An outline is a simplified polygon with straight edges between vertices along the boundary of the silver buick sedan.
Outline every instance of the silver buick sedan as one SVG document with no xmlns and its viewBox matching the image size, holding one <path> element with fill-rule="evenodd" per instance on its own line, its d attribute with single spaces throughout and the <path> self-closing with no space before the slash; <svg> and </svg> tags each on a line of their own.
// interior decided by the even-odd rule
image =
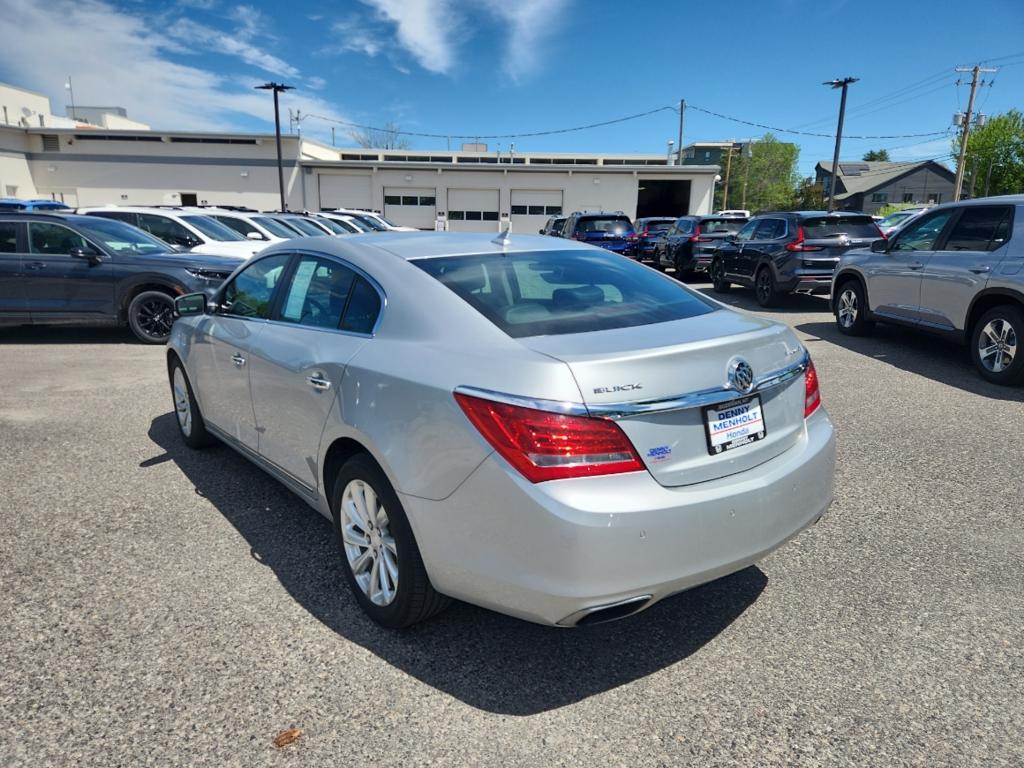
<svg viewBox="0 0 1024 768">
<path fill-rule="evenodd" d="M 641 264 L 590 245 L 545 237 L 425 233 L 384 233 L 281 243 L 267 248 L 236 271 L 212 298 L 196 293 L 180 298 L 166 358 L 177 419 L 184 442 L 197 449 L 216 437 L 253 461 L 334 522 L 347 580 L 359 604 L 378 623 L 397 628 L 425 620 L 455 598 L 536 622 L 569 627 L 626 617 L 670 595 L 751 565 L 822 516 L 833 497 L 834 437 L 809 354 L 787 326 L 730 309 Z"/>
</svg>

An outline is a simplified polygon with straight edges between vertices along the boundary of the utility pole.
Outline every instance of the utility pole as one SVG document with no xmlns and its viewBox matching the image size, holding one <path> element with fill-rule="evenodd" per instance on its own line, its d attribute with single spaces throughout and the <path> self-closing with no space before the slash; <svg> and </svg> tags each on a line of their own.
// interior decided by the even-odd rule
<svg viewBox="0 0 1024 768">
<path fill-rule="evenodd" d="M 683 139 L 684 131 L 685 109 L 685 100 L 681 99 L 679 103 L 679 125 L 677 151 L 677 165 L 683 165 Z"/>
<path fill-rule="evenodd" d="M 993 167 L 994 157 L 990 157 L 988 169 L 986 175 L 984 196 L 987 197 L 989 196 L 991 178 Z"/>
<path fill-rule="evenodd" d="M 335 135 L 335 128 L 333 125 L 331 128 L 332 144 L 332 146 L 336 146 Z"/>
<path fill-rule="evenodd" d="M 961 135 L 961 143 L 957 166 L 954 193 L 954 202 L 959 201 L 961 197 L 965 166 L 965 160 L 976 93 L 980 73 L 993 73 L 998 71 L 994 68 L 984 68 L 976 65 L 972 68 L 957 67 L 956 72 L 972 72 L 971 89 L 966 113 L 963 120 Z"/>
<path fill-rule="evenodd" d="M 749 176 L 749 171 L 752 158 L 752 143 L 749 141 L 742 148 L 743 156 L 746 161 L 744 164 L 744 176 L 742 190 L 742 194 L 741 209 L 747 210 L 747 192 Z"/>
<path fill-rule="evenodd" d="M 839 160 L 848 86 L 858 81 L 858 78 L 846 77 L 822 83 L 834 89 L 841 89 L 841 97 L 832 168 L 829 189 L 827 212 L 831 212 L 835 209 L 834 202 L 836 191 Z"/>
<path fill-rule="evenodd" d="M 733 141 L 730 141 L 727 152 L 726 167 L 726 173 L 723 181 L 722 196 L 722 204 L 721 209 L 724 210 L 728 209 L 728 200 L 729 182 L 731 170 L 731 164 L 733 149 Z"/>
<path fill-rule="evenodd" d="M 69 91 L 70 98 L 71 116 L 72 120 L 77 120 L 77 115 L 76 115 L 74 94 L 71 76 L 69 75 L 65 84 L 65 89 Z"/>
<path fill-rule="evenodd" d="M 257 87 L 256 85 L 255 89 L 273 91 L 277 160 L 277 164 L 279 180 L 279 187 L 281 211 L 287 211 L 287 205 L 285 199 L 285 195 L 283 177 L 283 167 L 281 141 L 280 119 L 279 106 L 279 93 L 285 91 L 293 89 L 293 87 L 274 82 L 269 82 Z"/>
</svg>

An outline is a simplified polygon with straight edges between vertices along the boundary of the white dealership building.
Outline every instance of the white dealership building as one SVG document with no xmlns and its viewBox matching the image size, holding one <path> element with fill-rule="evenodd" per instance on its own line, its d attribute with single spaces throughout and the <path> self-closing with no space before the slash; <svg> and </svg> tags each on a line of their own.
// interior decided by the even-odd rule
<svg viewBox="0 0 1024 768">
<path fill-rule="evenodd" d="M 359 208 L 379 211 L 398 223 L 432 230 L 439 219 L 456 231 L 496 231 L 508 220 L 515 232 L 537 231 L 550 215 L 578 210 L 621 210 L 632 218 L 709 212 L 717 166 L 669 165 L 665 155 L 496 152 L 492 151 L 388 150 L 333 147 L 301 136 L 285 134 L 282 139 L 285 193 L 289 209 Z M 91 110 L 89 120 L 50 117 L 44 96 L 0 85 L 0 197 L 55 198 L 72 206 L 119 205 L 238 205 L 266 211 L 280 208 L 275 141 L 273 134 L 207 133 L 155 130 L 128 120 L 123 110 L 81 107 L 78 111 Z"/>
</svg>

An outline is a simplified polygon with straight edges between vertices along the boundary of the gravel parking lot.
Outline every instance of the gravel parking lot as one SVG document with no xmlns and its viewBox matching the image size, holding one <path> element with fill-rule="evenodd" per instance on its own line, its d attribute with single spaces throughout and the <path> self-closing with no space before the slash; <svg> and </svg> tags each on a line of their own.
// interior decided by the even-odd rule
<svg viewBox="0 0 1024 768">
<path fill-rule="evenodd" d="M 227 447 L 192 453 L 177 438 L 160 348 L 138 346 L 127 332 L 93 329 L 0 329 L 0 579 L 0 611 L 7 621 L 0 639 L 0 765 L 396 765 L 1020 765 L 1024 759 L 1024 535 L 1020 521 L 1024 475 L 1024 389 L 1000 389 L 981 381 L 958 346 L 898 329 L 881 328 L 873 338 L 849 339 L 836 333 L 824 298 L 796 297 L 770 315 L 793 325 L 814 356 L 839 441 L 836 501 L 829 516 L 757 566 L 671 599 L 632 619 L 579 631 L 537 627 L 462 604 L 408 632 L 385 631 L 365 618 L 347 591 L 329 523 Z M 295 727 L 304 735 L 280 750 L 271 743 L 278 732 Z M 749 292 L 734 290 L 727 300 L 747 310 L 755 306 Z"/>
</svg>

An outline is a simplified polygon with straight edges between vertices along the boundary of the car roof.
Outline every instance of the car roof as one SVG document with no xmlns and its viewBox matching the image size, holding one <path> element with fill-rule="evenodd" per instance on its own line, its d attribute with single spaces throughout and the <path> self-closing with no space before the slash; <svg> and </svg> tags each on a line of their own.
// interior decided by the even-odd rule
<svg viewBox="0 0 1024 768">
<path fill-rule="evenodd" d="M 9 220 L 16 219 L 28 221 L 60 221 L 82 226 L 89 226 L 95 224 L 95 219 L 84 215 L 60 211 L 11 210 L 9 211 L 0 211 L 0 219 Z"/>
</svg>

